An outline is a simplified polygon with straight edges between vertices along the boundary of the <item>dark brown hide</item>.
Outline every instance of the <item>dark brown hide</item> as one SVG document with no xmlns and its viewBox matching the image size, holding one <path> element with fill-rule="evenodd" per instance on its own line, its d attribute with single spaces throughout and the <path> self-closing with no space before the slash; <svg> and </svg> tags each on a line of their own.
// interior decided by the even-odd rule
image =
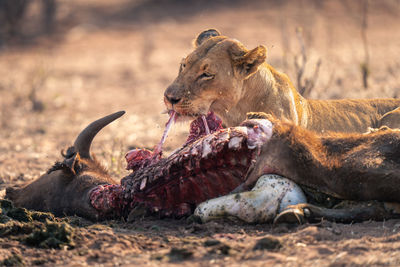
<svg viewBox="0 0 400 267">
<path fill-rule="evenodd" d="M 12 200 L 16 206 L 24 207 L 30 209 L 53 212 L 56 216 L 69 215 L 74 215 L 74 214 L 95 220 L 98 219 L 98 214 L 90 204 L 88 192 L 95 186 L 101 184 L 112 184 L 116 183 L 107 173 L 102 166 L 93 160 L 78 159 L 75 164 L 79 164 L 81 169 L 73 172 L 66 167 L 51 172 L 42 176 L 33 182 L 19 189 L 12 188 L 8 188 L 6 194 L 6 198 Z"/>
<path fill-rule="evenodd" d="M 322 137 L 300 127 L 291 124 L 274 121 L 274 132 L 271 140 L 262 147 L 261 155 L 253 172 L 247 181 L 247 187 L 253 184 L 256 178 L 260 176 L 266 169 L 273 170 L 297 183 L 341 199 L 362 201 L 367 200 L 373 200 L 393 202 L 400 202 L 400 131 L 390 129 L 367 134 L 327 134 Z"/>
<path fill-rule="evenodd" d="M 92 219 L 98 219 L 99 214 L 91 205 L 89 201 L 89 191 L 98 184 L 114 184 L 116 183 L 109 175 L 106 170 L 96 159 L 91 159 L 89 151 L 90 145 L 96 133 L 108 124 L 123 115 L 125 112 L 117 112 L 96 121 L 91 124 L 80 133 L 73 146 L 69 148 L 62 162 L 58 162 L 46 173 L 33 182 L 21 188 L 7 188 L 6 193 L 6 198 L 12 200 L 16 206 L 24 207 L 30 209 L 53 212 L 57 215 L 77 215 Z"/>
</svg>

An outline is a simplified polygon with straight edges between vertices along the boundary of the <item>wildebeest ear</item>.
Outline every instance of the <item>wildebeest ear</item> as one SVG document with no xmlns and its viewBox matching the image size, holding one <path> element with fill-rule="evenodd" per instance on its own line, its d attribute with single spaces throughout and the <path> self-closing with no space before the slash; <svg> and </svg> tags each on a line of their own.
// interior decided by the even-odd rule
<svg viewBox="0 0 400 267">
<path fill-rule="evenodd" d="M 81 160 L 79 153 L 75 152 L 75 150 L 73 146 L 68 148 L 66 153 L 65 154 L 63 150 L 61 154 L 64 158 L 65 159 L 61 162 L 57 162 L 47 171 L 47 175 L 54 171 L 61 170 L 66 173 L 74 175 L 76 175 L 83 167 L 81 163 L 80 164 Z"/>
<path fill-rule="evenodd" d="M 68 169 L 75 175 L 78 173 L 81 168 L 80 163 L 80 157 L 79 153 L 75 153 L 72 157 L 68 158 L 65 158 L 65 160 L 63 162 Z"/>
<path fill-rule="evenodd" d="M 221 35 L 219 31 L 215 29 L 209 29 L 200 33 L 197 37 L 194 43 L 195 47 L 197 47 L 199 46 L 205 41 L 212 37 L 219 36 Z"/>
<path fill-rule="evenodd" d="M 266 58 L 266 54 L 267 52 L 264 46 L 260 45 L 260 46 L 248 51 L 243 50 L 243 48 L 238 46 L 233 46 L 231 49 L 231 54 L 234 65 L 238 71 L 243 77 L 245 79 L 256 72 L 261 64 L 265 62 Z"/>
<path fill-rule="evenodd" d="M 66 153 L 62 152 L 62 154 L 64 157 L 65 158 L 63 162 L 61 163 L 65 166 L 63 167 L 69 169 L 69 171 L 75 175 L 79 171 L 80 167 L 79 161 L 81 160 L 79 153 L 76 150 L 74 146 L 72 146 L 67 149 Z"/>
</svg>

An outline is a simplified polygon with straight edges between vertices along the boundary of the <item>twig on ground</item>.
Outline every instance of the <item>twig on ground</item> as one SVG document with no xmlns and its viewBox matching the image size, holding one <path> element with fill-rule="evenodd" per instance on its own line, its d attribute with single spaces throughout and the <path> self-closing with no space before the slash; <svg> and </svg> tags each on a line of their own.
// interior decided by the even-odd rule
<svg viewBox="0 0 400 267">
<path fill-rule="evenodd" d="M 369 58 L 369 52 L 367 35 L 368 23 L 368 0 L 364 0 L 363 3 L 362 19 L 361 28 L 361 33 L 363 45 L 364 53 L 364 60 L 360 65 L 362 77 L 363 86 L 366 90 L 368 87 L 368 78 L 370 73 Z"/>
<path fill-rule="evenodd" d="M 34 70 L 30 76 L 29 79 L 30 79 L 29 84 L 30 82 L 30 91 L 28 95 L 29 102 L 30 100 L 32 104 L 32 110 L 35 112 L 41 112 L 44 110 L 45 106 L 43 102 L 38 95 L 38 91 L 40 91 L 44 86 L 48 77 L 48 75 L 47 70 L 46 70 L 42 68 L 37 69 L 39 70 Z"/>
<path fill-rule="evenodd" d="M 302 29 L 297 27 L 296 31 L 296 35 L 300 45 L 301 51 L 300 55 L 296 55 L 294 59 L 294 63 L 297 77 L 297 89 L 302 96 L 308 97 L 311 93 L 318 79 L 319 74 L 319 70 L 322 63 L 322 59 L 318 59 L 314 71 L 313 75 L 309 78 L 302 78 L 305 72 L 306 66 L 308 60 L 305 46 L 302 34 Z"/>
</svg>

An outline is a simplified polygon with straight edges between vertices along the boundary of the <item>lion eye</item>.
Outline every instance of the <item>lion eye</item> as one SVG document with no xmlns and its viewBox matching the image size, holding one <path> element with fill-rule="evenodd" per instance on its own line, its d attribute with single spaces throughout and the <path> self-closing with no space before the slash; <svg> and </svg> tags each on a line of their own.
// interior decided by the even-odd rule
<svg viewBox="0 0 400 267">
<path fill-rule="evenodd" d="M 204 79 L 206 80 L 213 79 L 215 75 L 208 73 L 204 72 L 206 73 L 202 73 L 199 77 L 199 79 Z"/>
</svg>

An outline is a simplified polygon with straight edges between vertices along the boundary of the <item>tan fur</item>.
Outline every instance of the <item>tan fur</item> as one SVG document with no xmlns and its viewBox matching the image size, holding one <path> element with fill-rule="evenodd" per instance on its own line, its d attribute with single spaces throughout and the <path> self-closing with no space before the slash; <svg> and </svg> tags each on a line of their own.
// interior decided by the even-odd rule
<svg viewBox="0 0 400 267">
<path fill-rule="evenodd" d="M 222 36 L 215 30 L 207 30 L 199 35 L 195 43 L 197 47 L 182 62 L 179 74 L 173 83 L 165 91 L 165 102 L 168 109 L 173 109 L 182 115 L 194 116 L 206 113 L 210 110 L 216 112 L 227 126 L 235 126 L 244 120 L 247 112 L 265 112 L 271 114 L 280 119 L 285 119 L 311 130 L 319 132 L 329 131 L 346 132 L 367 132 L 369 127 L 378 128 L 384 125 L 394 128 L 400 128 L 400 99 L 318 100 L 311 100 L 303 98 L 294 87 L 287 75 L 279 72 L 265 62 L 266 56 L 266 49 L 262 45 L 250 50 L 246 49 L 239 41 Z"/>
</svg>

